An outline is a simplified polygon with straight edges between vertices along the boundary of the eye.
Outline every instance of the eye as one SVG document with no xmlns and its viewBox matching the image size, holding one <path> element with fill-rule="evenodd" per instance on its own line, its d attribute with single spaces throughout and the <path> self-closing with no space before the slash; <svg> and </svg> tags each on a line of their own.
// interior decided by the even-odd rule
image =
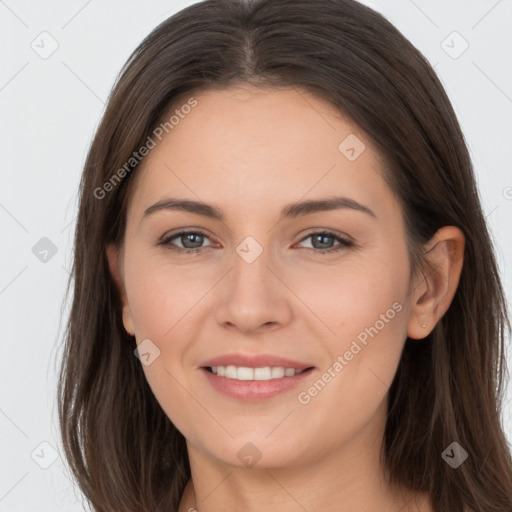
<svg viewBox="0 0 512 512">
<path fill-rule="evenodd" d="M 183 231 L 164 238 L 156 245 L 168 246 L 169 249 L 179 252 L 190 253 L 197 253 L 206 247 L 200 247 L 205 239 L 209 239 L 205 233 L 198 231 Z M 172 243 L 175 239 L 182 241 L 182 246 L 177 246 Z"/>
<path fill-rule="evenodd" d="M 310 238 L 314 249 L 309 248 L 305 248 L 306 251 L 315 254 L 322 254 L 335 252 L 352 247 L 355 243 L 334 233 L 326 231 L 320 231 L 311 233 L 302 239 L 301 243 Z M 333 247 L 332 243 L 338 241 L 338 245 Z"/>
<path fill-rule="evenodd" d="M 165 246 L 174 251 L 181 253 L 198 253 L 207 247 L 213 246 L 213 243 L 203 247 L 204 240 L 209 240 L 209 237 L 204 233 L 200 231 L 182 231 L 162 239 L 157 245 Z M 333 253 L 354 246 L 353 242 L 334 233 L 326 231 L 317 231 L 309 234 L 300 241 L 303 242 L 308 239 L 311 239 L 313 248 L 304 248 L 305 251 L 315 254 L 320 254 Z M 180 240 L 181 246 L 174 244 L 174 240 Z M 332 246 L 337 241 L 338 245 Z"/>
</svg>

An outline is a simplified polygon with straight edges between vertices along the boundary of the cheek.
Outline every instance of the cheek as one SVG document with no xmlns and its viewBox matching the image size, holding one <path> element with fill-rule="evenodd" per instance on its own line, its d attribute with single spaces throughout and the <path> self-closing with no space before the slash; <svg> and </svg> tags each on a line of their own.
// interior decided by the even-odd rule
<svg viewBox="0 0 512 512">
<path fill-rule="evenodd" d="M 135 324 L 140 335 L 163 342 L 163 340 L 174 338 L 175 332 L 181 330 L 188 325 L 195 312 L 195 308 L 214 283 L 215 279 L 204 267 L 196 266 L 192 269 L 166 261 L 165 250 L 160 254 L 145 254 L 143 250 L 138 253 L 134 247 L 131 260 L 127 258 L 125 265 L 127 293 Z"/>
<path fill-rule="evenodd" d="M 177 421 L 176 426 L 180 425 L 187 413 L 182 406 L 191 399 L 182 386 L 190 379 L 194 367 L 190 352 L 195 340 L 202 338 L 200 331 L 204 322 L 208 300 L 208 293 L 220 278 L 205 267 L 186 268 L 169 264 L 164 258 L 145 255 L 143 251 L 137 252 L 133 249 L 131 258 L 125 258 L 125 277 L 130 309 L 136 329 L 137 344 L 148 338 L 155 347 L 155 353 L 159 354 L 150 365 L 142 365 L 147 379 L 157 399 L 173 421 Z M 171 411 L 179 411 L 179 418 L 175 418 Z"/>
<path fill-rule="evenodd" d="M 406 259 L 401 263 L 395 263 L 398 259 L 391 254 L 387 256 L 382 253 L 381 258 L 358 260 L 354 258 L 335 266 L 319 266 L 312 272 L 287 276 L 288 282 L 293 283 L 293 290 L 309 308 L 301 308 L 310 325 L 318 324 L 318 329 L 333 355 L 340 351 L 361 333 L 360 338 L 363 342 L 368 329 L 374 332 L 372 327 L 376 325 L 378 331 L 388 333 L 404 331 L 405 327 L 404 314 L 399 314 L 398 309 L 404 310 L 408 287 L 408 268 Z"/>
<path fill-rule="evenodd" d="M 327 362 L 315 379 L 307 383 L 301 389 L 300 402 L 309 415 L 315 416 L 320 423 L 324 425 L 327 439 L 351 438 L 379 412 L 385 422 L 385 400 L 398 366 L 406 335 L 407 315 L 407 266 L 392 273 L 376 265 L 373 269 L 367 268 L 362 272 L 352 271 L 330 281 L 325 296 L 316 295 L 316 309 L 323 312 L 322 319 L 335 331 L 335 335 L 324 336 L 324 346 L 329 354 Z M 323 301 L 324 309 L 320 308 Z"/>
<path fill-rule="evenodd" d="M 401 327 L 391 319 L 380 331 L 375 327 L 375 323 L 357 330 L 360 337 L 348 335 L 330 348 L 330 352 L 334 356 L 330 363 L 325 366 L 318 375 L 299 390 L 303 417 L 314 417 L 317 424 L 322 425 L 322 436 L 326 451 L 333 448 L 341 440 L 347 442 L 356 438 L 363 429 L 373 429 L 376 437 L 381 426 L 386 421 L 387 395 L 397 369 L 403 344 L 401 336 Z M 364 343 L 360 341 L 362 332 L 364 336 Z M 399 315 L 394 318 L 399 321 Z"/>
<path fill-rule="evenodd" d="M 151 364 L 142 366 L 147 381 L 156 399 L 174 425 L 182 432 L 186 432 L 189 437 L 193 435 L 190 426 L 196 423 L 197 410 L 184 404 L 190 404 L 191 396 L 187 389 L 192 370 L 192 366 L 187 358 L 190 346 L 198 334 L 193 332 L 199 328 L 200 322 L 196 321 L 200 310 L 200 300 L 204 293 L 203 288 L 194 280 L 187 279 L 179 269 L 162 264 L 149 263 L 140 260 L 132 266 L 132 277 L 127 288 L 137 335 L 137 344 L 146 339 L 151 340 L 158 355 Z"/>
<path fill-rule="evenodd" d="M 300 292 L 310 308 L 322 320 L 323 336 L 323 347 L 328 353 L 325 371 L 341 357 L 342 370 L 337 371 L 327 387 L 331 390 L 319 401 L 328 400 L 346 406 L 352 403 L 357 410 L 358 400 L 364 398 L 371 408 L 380 400 L 394 376 L 405 340 L 407 321 L 406 303 L 408 287 L 408 268 L 405 259 L 404 264 L 389 264 L 394 259 L 390 256 L 368 264 L 364 263 L 341 266 L 335 273 L 331 267 L 324 275 L 320 273 L 302 287 Z"/>
</svg>

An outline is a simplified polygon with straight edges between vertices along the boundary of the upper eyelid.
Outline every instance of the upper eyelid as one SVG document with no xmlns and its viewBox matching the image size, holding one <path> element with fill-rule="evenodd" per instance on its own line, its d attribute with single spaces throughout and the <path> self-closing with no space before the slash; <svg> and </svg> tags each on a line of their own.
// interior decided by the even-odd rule
<svg viewBox="0 0 512 512">
<path fill-rule="evenodd" d="M 208 239 L 213 243 L 213 241 L 210 236 L 206 233 L 200 230 L 196 229 L 197 230 L 191 230 L 181 231 L 169 235 L 165 235 L 161 238 L 161 242 L 166 242 L 170 243 L 170 242 L 180 238 L 182 236 L 189 234 L 198 234 Z M 180 249 L 182 249 L 186 250 L 186 248 L 177 247 Z"/>
</svg>

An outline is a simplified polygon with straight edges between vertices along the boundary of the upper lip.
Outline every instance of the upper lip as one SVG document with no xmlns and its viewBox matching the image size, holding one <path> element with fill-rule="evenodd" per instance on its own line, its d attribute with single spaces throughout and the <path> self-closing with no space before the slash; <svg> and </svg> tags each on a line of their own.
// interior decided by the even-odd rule
<svg viewBox="0 0 512 512">
<path fill-rule="evenodd" d="M 251 354 L 235 353 L 233 354 L 227 354 L 216 357 L 203 362 L 200 366 L 203 367 L 212 367 L 233 365 L 239 367 L 257 368 L 262 367 L 277 367 L 292 368 L 298 370 L 308 369 L 314 365 L 304 363 L 270 354 Z"/>
</svg>

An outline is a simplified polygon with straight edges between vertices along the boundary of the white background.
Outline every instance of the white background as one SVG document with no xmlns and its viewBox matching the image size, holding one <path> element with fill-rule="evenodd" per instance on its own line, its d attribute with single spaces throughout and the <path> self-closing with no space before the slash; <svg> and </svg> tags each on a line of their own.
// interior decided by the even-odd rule
<svg viewBox="0 0 512 512">
<path fill-rule="evenodd" d="M 63 329 L 59 330 L 60 308 L 70 265 L 78 185 L 88 145 L 103 111 L 104 103 L 117 73 L 134 48 L 161 21 L 192 2 L 154 0 L 143 2 L 85 0 L 32 2 L 25 0 L 0 0 L 0 129 L 1 151 L 0 223 L 2 237 L 0 275 L 0 308 L 2 333 L 0 367 L 0 512 L 35 511 L 84 511 L 81 499 L 68 478 L 60 453 L 55 402 L 58 349 Z M 512 206 L 512 0 L 383 0 L 367 3 L 383 13 L 432 63 L 445 87 L 461 123 L 474 161 L 485 211 L 495 244 L 508 298 L 512 296 L 511 266 L 512 256 L 511 212 Z M 43 237 L 50 238 L 58 252 L 44 264 L 32 253 L 32 247 Z M 508 438 L 512 440 L 512 389 L 510 385 L 503 420 Z M 51 49 L 51 38 L 39 35 L 46 30 L 59 46 L 46 60 L 31 48 L 31 43 Z M 58 458 L 45 470 L 31 458 L 42 464 L 51 462 L 54 448 Z M 455 59 L 464 47 L 464 39 L 470 47 Z"/>
</svg>

